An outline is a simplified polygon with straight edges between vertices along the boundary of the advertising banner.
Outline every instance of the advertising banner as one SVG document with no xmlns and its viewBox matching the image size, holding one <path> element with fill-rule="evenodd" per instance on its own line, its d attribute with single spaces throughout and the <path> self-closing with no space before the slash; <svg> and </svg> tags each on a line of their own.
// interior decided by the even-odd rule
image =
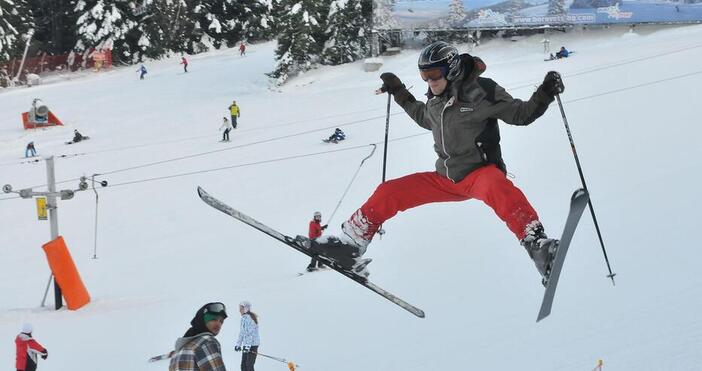
<svg viewBox="0 0 702 371">
<path fill-rule="evenodd" d="M 374 29 L 402 29 L 406 30 L 423 29 L 450 29 L 532 27 L 576 25 L 598 25 L 656 23 L 702 23 L 702 0 L 686 0 L 678 2 L 655 0 L 511 0 L 504 1 L 496 0 L 374 0 Z"/>
</svg>

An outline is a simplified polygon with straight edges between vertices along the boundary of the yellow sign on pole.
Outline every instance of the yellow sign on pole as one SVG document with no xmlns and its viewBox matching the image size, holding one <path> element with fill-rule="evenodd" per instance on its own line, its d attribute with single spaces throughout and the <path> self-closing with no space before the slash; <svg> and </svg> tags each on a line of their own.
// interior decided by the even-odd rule
<svg viewBox="0 0 702 371">
<path fill-rule="evenodd" d="M 37 211 L 38 219 L 41 220 L 46 220 L 48 219 L 47 214 L 47 199 L 44 197 L 37 197 L 36 200 Z"/>
</svg>

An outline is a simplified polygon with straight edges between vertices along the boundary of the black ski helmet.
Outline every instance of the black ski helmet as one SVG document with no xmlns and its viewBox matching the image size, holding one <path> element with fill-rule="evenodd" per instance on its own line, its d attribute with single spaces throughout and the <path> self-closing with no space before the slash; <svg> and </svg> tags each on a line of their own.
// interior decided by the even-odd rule
<svg viewBox="0 0 702 371">
<path fill-rule="evenodd" d="M 427 46 L 421 51 L 418 62 L 418 68 L 421 70 L 439 67 L 443 67 L 446 69 L 445 74 L 445 78 L 450 81 L 454 80 L 461 72 L 462 64 L 459 55 L 458 50 L 454 47 L 443 41 L 437 41 Z"/>
</svg>

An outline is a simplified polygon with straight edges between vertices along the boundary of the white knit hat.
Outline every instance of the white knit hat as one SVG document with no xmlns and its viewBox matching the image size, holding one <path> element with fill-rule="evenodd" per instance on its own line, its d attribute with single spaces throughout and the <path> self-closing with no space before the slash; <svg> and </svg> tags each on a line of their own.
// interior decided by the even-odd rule
<svg viewBox="0 0 702 371">
<path fill-rule="evenodd" d="M 239 303 L 239 305 L 242 309 L 243 307 L 244 313 L 246 313 L 250 312 L 251 307 L 251 303 L 250 303 L 247 301 L 243 301 Z"/>
<path fill-rule="evenodd" d="M 31 334 L 33 332 L 33 328 L 32 324 L 28 323 L 24 323 L 22 326 L 21 331 L 23 333 Z"/>
</svg>

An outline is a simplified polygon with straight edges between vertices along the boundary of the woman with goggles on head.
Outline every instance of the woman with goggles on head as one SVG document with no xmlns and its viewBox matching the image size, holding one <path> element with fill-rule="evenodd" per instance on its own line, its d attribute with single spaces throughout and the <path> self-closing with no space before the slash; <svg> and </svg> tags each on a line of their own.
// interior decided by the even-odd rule
<svg viewBox="0 0 702 371">
<path fill-rule="evenodd" d="M 175 347 L 175 352 L 169 366 L 169 371 L 226 371 L 221 354 L 221 345 L 215 337 L 220 331 L 224 321 L 227 318 L 226 309 L 223 303 L 217 302 L 213 302 L 204 305 L 197 311 L 194 317 L 190 322 L 191 326 L 186 332 L 182 338 L 177 339 Z"/>
<path fill-rule="evenodd" d="M 563 93 L 564 87 L 559 74 L 551 70 L 528 101 L 515 99 L 493 80 L 479 77 L 487 68 L 481 59 L 466 54 L 459 54 L 456 48 L 444 42 L 435 42 L 422 50 L 418 63 L 420 77 L 428 84 L 427 102 L 417 101 L 397 76 L 391 73 L 383 73 L 380 77 L 384 83 L 380 91 L 391 93 L 395 100 L 420 127 L 432 131 L 437 158 L 435 171 L 417 173 L 382 183 L 368 200 L 342 226 L 343 233 L 338 238 L 328 238 L 326 243 L 311 241 L 311 248 L 323 252 L 341 248 L 361 266 L 361 257 L 381 225 L 399 212 L 429 203 L 478 199 L 490 206 L 526 249 L 545 282 L 548 278 L 550 265 L 559 241 L 547 238 L 536 212 L 524 195 L 506 176 L 506 168 L 501 155 L 498 119 L 513 125 L 529 125 L 544 113 L 557 94 Z"/>
</svg>

